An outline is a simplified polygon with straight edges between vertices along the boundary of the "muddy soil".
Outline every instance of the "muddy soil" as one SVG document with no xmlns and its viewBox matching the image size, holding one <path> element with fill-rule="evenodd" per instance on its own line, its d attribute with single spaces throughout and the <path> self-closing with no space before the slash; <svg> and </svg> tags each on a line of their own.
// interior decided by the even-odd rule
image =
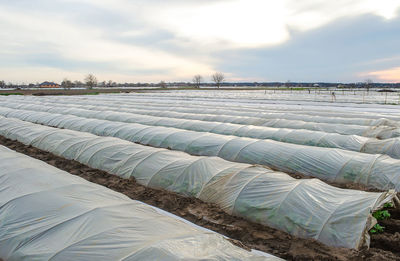
<svg viewBox="0 0 400 261">
<path fill-rule="evenodd" d="M 241 218 L 230 215 L 224 212 L 215 205 L 206 203 L 194 198 L 189 198 L 167 191 L 148 188 L 136 183 L 134 179 L 123 179 L 105 172 L 91 168 L 74 161 L 64 159 L 47 152 L 5 138 L 0 136 L 0 144 L 19 152 L 38 159 L 65 171 L 124 194 L 133 199 L 138 200 L 162 209 L 186 219 L 196 224 L 225 235 L 231 238 L 235 244 L 247 249 L 252 248 L 267 252 L 288 260 L 400 260 L 400 209 L 390 209 L 391 219 L 379 222 L 385 229 L 385 233 L 371 236 L 371 248 L 358 251 L 349 249 L 329 247 L 312 239 L 301 239 L 269 227 L 247 221 Z"/>
</svg>

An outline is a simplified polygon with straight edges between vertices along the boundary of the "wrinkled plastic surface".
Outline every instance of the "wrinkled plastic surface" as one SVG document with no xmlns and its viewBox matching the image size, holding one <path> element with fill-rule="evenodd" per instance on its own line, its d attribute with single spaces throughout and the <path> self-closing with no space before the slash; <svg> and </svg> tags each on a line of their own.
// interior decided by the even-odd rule
<svg viewBox="0 0 400 261">
<path fill-rule="evenodd" d="M 67 104 L 54 106 L 54 103 L 39 103 L 35 102 L 31 103 L 27 101 L 21 104 L 18 104 L 14 102 L 0 103 L 5 108 L 9 108 L 58 113 L 90 118 L 105 119 L 115 121 L 135 122 L 152 126 L 166 126 L 189 130 L 214 133 L 219 134 L 260 139 L 270 139 L 283 142 L 309 146 L 326 147 L 336 148 L 372 154 L 385 154 L 393 158 L 400 159 L 400 138 L 394 138 L 381 140 L 355 135 L 346 135 L 335 133 L 331 133 L 301 129 L 279 128 L 260 126 L 192 120 L 146 116 L 138 114 L 116 112 L 114 111 L 104 111 L 111 107 L 84 106 L 92 110 L 80 109 L 81 105 L 69 105 Z M 379 126 L 370 129 L 382 134 Z M 393 127 L 384 127 L 383 128 L 393 129 Z M 120 106 L 114 107 L 114 110 Z"/>
<path fill-rule="evenodd" d="M 245 116 L 251 116 L 259 112 L 286 112 L 292 114 L 330 117 L 372 119 L 378 120 L 383 118 L 395 121 L 400 121 L 400 114 L 396 105 L 362 104 L 351 103 L 345 104 L 340 102 L 334 103 L 310 102 L 306 101 L 300 102 L 293 102 L 286 100 L 270 100 L 258 99 L 257 94 L 251 91 L 232 91 L 228 92 L 214 91 L 207 90 L 204 97 L 199 91 L 192 92 L 184 89 L 184 91 L 165 91 L 144 93 L 114 94 L 98 95 L 90 97 L 90 102 L 98 102 L 102 105 L 109 103 L 119 106 L 132 105 L 148 105 L 155 107 L 194 109 L 200 108 L 205 109 L 217 109 L 233 111 L 233 113 L 253 113 Z M 88 100 L 88 96 L 77 96 L 51 97 L 45 96 L 39 97 L 19 96 L 18 99 L 31 101 L 36 100 L 52 102 L 54 98 L 70 103 L 77 101 L 84 101 Z M 247 95 L 249 99 L 243 99 L 234 95 L 238 93 Z M 223 96 L 220 98 L 215 98 L 218 96 Z M 114 104 L 117 99 L 118 104 Z M 292 94 L 296 96 L 297 92 Z M 382 92 L 378 95 L 384 95 Z M 260 98 L 264 98 L 263 94 Z"/>
<path fill-rule="evenodd" d="M 208 90 L 169 90 L 169 89 L 150 92 L 136 92 L 115 94 L 118 98 L 129 96 L 144 100 L 158 100 L 159 102 L 172 101 L 175 103 L 185 101 L 191 104 L 196 103 L 228 104 L 258 107 L 262 105 L 263 109 L 273 105 L 273 107 L 280 106 L 293 105 L 297 106 L 323 105 L 328 110 L 332 107 L 343 107 L 343 105 L 354 107 L 354 110 L 359 109 L 371 111 L 375 112 L 388 111 L 388 108 L 392 108 L 399 104 L 399 95 L 395 92 L 378 92 L 371 90 L 368 94 L 361 89 L 347 90 L 344 91 L 340 90 L 325 90 L 318 88 L 311 90 L 311 94 L 306 90 L 301 91 L 277 90 L 252 90 L 250 88 L 245 90 L 224 90 L 220 89 Z M 331 91 L 335 91 L 336 97 L 336 101 L 332 101 Z"/>
<path fill-rule="evenodd" d="M 117 110 L 140 114 L 149 114 L 155 116 L 160 116 L 155 114 L 167 111 L 176 113 L 177 118 L 196 117 L 192 114 L 204 114 L 229 116 L 231 120 L 235 117 L 239 116 L 241 120 L 245 119 L 249 122 L 253 121 L 258 122 L 263 119 L 282 119 L 298 121 L 352 125 L 371 126 L 377 126 L 382 125 L 396 127 L 400 127 L 398 120 L 387 119 L 386 116 L 380 115 L 380 117 L 370 118 L 371 117 L 364 118 L 366 115 L 356 115 L 344 117 L 343 113 L 331 114 L 327 117 L 322 115 L 299 114 L 291 111 L 286 112 L 272 111 L 241 110 L 229 109 L 221 107 L 217 108 L 209 106 L 198 108 L 194 106 L 186 107 L 157 104 L 160 100 L 154 99 L 152 104 L 143 104 L 133 97 L 124 103 L 118 100 L 118 105 L 115 104 L 116 99 L 114 97 L 106 99 L 106 98 L 101 99 L 97 98 L 88 101 L 81 98 L 57 98 L 53 97 L 51 98 L 30 99 L 30 101 L 38 101 L 51 104 L 56 104 L 64 106 L 78 107 L 80 105 L 88 106 L 89 105 L 97 106 L 109 110 Z"/>
<path fill-rule="evenodd" d="M 81 100 L 101 101 L 102 103 L 118 101 L 118 105 L 123 104 L 128 104 L 147 103 L 153 106 L 163 106 L 167 105 L 173 107 L 177 106 L 190 107 L 203 107 L 244 111 L 256 111 L 287 112 L 304 115 L 309 115 L 326 116 L 328 112 L 330 117 L 366 118 L 373 119 L 385 118 L 397 121 L 400 121 L 400 115 L 397 108 L 399 103 L 399 97 L 397 92 L 389 93 L 371 91 L 369 95 L 363 95 L 362 91 L 349 92 L 345 90 L 345 96 L 362 98 L 377 97 L 382 100 L 386 96 L 395 98 L 395 102 L 389 102 L 389 98 L 387 104 L 371 103 L 363 103 L 362 99 L 356 102 L 346 102 L 338 97 L 342 95 L 338 91 L 336 102 L 332 102 L 331 91 L 317 90 L 315 91 L 328 94 L 329 101 L 325 102 L 314 100 L 298 100 L 304 92 L 298 91 L 291 92 L 286 90 L 257 90 L 189 90 L 162 90 L 151 92 L 140 92 L 101 94 L 89 97 L 84 95 L 80 96 L 42 96 L 38 97 L 26 96 L 19 96 L 18 100 L 30 100 L 35 99 L 46 100 L 61 99 L 66 101 Z M 276 99 L 268 99 L 275 95 Z M 316 96 L 308 94 L 304 96 Z M 280 97 L 281 93 L 286 95 Z"/>
<path fill-rule="evenodd" d="M 218 234 L 206 231 L 184 222 L 164 212 L 101 186 L 89 182 L 34 159 L 7 149 L 0 145 L 0 258 L 7 260 L 116 260 L 189 260 L 282 260 L 271 256 L 258 256 L 235 246 Z"/>
<path fill-rule="evenodd" d="M 137 143 L 186 152 L 193 155 L 206 156 L 217 156 L 230 161 L 255 164 L 265 165 L 281 171 L 317 177 L 324 180 L 346 183 L 358 183 L 383 190 L 392 189 L 400 192 L 400 160 L 381 155 L 373 155 L 342 150 L 305 146 L 267 140 L 261 140 L 199 132 L 187 131 L 174 128 L 157 127 L 138 124 L 117 122 L 84 118 L 67 115 L 21 110 L 17 110 L 0 108 L 0 115 L 11 117 L 55 127 L 87 132 L 102 136 L 112 136 Z M 371 149 L 376 149 L 380 146 L 372 146 Z"/>
<path fill-rule="evenodd" d="M 229 108 L 215 108 L 210 106 L 199 108 L 194 107 L 164 106 L 154 106 L 158 100 L 154 99 L 152 104 L 148 104 L 144 105 L 136 102 L 135 98 L 131 99 L 128 104 L 124 103 L 120 103 L 116 106 L 112 103 L 116 99 L 92 99 L 89 104 L 84 100 L 74 98 L 66 99 L 56 98 L 55 100 L 53 99 L 40 99 L 40 101 L 51 103 L 55 103 L 70 106 L 83 105 L 87 106 L 88 105 L 98 106 L 112 110 L 118 109 L 122 111 L 140 114 L 147 114 L 157 116 L 158 113 L 163 113 L 166 111 L 175 112 L 176 118 L 197 117 L 192 114 L 205 115 L 218 115 L 229 116 L 225 119 L 235 120 L 234 119 L 239 117 L 241 121 L 244 120 L 257 123 L 266 119 L 281 119 L 297 121 L 350 125 L 373 126 L 380 126 L 380 125 L 396 127 L 400 127 L 398 120 L 387 119 L 385 115 L 378 118 L 364 118 L 364 115 L 349 117 L 351 116 L 343 117 L 343 114 L 331 114 L 327 117 L 322 115 L 318 115 L 300 114 L 291 112 L 267 111 L 253 111 L 239 110 L 239 111 Z"/>
<path fill-rule="evenodd" d="M 350 116 L 345 117 L 341 114 L 330 114 L 329 117 L 318 115 L 300 114 L 289 111 L 290 112 L 268 111 L 256 111 L 236 110 L 229 108 L 221 108 L 207 107 L 197 108 L 192 106 L 188 107 L 187 106 L 183 107 L 171 105 L 165 106 L 155 104 L 158 100 L 154 99 L 152 104 L 145 104 L 139 103 L 134 98 L 127 103 L 118 103 L 117 106 L 110 106 L 115 98 L 112 99 L 94 99 L 90 101 L 90 104 L 96 106 L 106 106 L 121 109 L 127 112 L 138 113 L 143 113 L 143 110 L 156 112 L 165 111 L 170 111 L 182 113 L 197 114 L 224 115 L 246 117 L 252 118 L 271 119 L 275 119 L 298 120 L 308 122 L 327 123 L 353 125 L 372 126 L 384 125 L 387 126 L 400 127 L 400 125 L 396 120 L 386 119 L 383 115 L 379 118 L 363 118 L 364 115 L 349 117 Z M 39 100 L 51 103 L 55 102 L 58 104 L 73 105 L 88 105 L 86 101 L 79 99 L 58 99 L 54 100 L 48 99 L 43 99 Z M 185 114 L 177 114 L 181 116 Z"/>
<path fill-rule="evenodd" d="M 347 119 L 323 117 L 329 123 L 319 122 L 303 121 L 312 116 L 302 115 L 293 115 L 286 120 L 283 115 L 270 116 L 272 118 L 261 118 L 245 116 L 241 116 L 217 114 L 205 114 L 201 112 L 208 109 L 200 110 L 200 113 L 185 113 L 168 110 L 153 110 L 119 107 L 112 104 L 108 106 L 100 106 L 95 104 L 97 103 L 89 100 L 81 102 L 69 99 L 65 101 L 55 99 L 49 104 L 60 104 L 65 106 L 76 107 L 92 110 L 113 111 L 160 117 L 164 117 L 176 119 L 187 119 L 204 121 L 209 122 L 218 122 L 247 125 L 263 126 L 277 128 L 302 129 L 347 135 L 354 135 L 379 138 L 384 139 L 396 137 L 400 137 L 400 130 L 398 122 L 386 119 L 377 119 L 372 122 L 363 124 L 374 126 L 369 126 L 355 125 L 358 123 L 370 120 L 366 119 L 352 119 L 354 123 L 350 124 L 352 121 Z"/>
<path fill-rule="evenodd" d="M 393 197 L 394 193 L 375 193 L 335 188 L 315 179 L 296 180 L 286 174 L 246 164 L 229 162 L 216 157 L 195 157 L 182 152 L 149 147 L 110 137 L 99 137 L 88 133 L 52 128 L 10 118 L 0 117 L 0 135 L 53 153 L 62 157 L 78 161 L 89 166 L 115 174 L 125 178 L 133 177 L 140 183 L 150 187 L 167 189 L 184 195 L 197 197 L 206 202 L 215 203 L 228 213 L 244 217 L 250 220 L 276 228 L 297 236 L 316 239 L 328 245 L 355 248 L 369 243 L 368 231 L 373 221 L 371 213 Z"/>
<path fill-rule="evenodd" d="M 210 90 L 204 90 L 200 89 L 196 90 L 160 90 L 152 92 L 145 92 L 125 94 L 115 94 L 119 97 L 124 96 L 132 96 L 144 99 L 157 99 L 160 101 L 171 100 L 175 102 L 181 101 L 200 102 L 229 103 L 250 105 L 256 102 L 261 105 L 270 104 L 294 104 L 307 105 L 312 103 L 316 103 L 329 106 L 333 106 L 336 104 L 345 104 L 360 108 L 366 108 L 377 107 L 377 105 L 382 105 L 386 102 L 385 108 L 392 105 L 396 106 L 399 102 L 399 96 L 397 92 L 378 92 L 372 89 L 367 93 L 364 88 L 348 90 L 337 89 L 335 90 L 322 88 L 310 89 L 310 93 L 306 90 L 287 90 L 286 88 L 274 90 L 252 90 L 251 88 L 244 90 L 222 90 L 225 88 Z M 332 103 L 332 91 L 335 91 L 336 101 Z"/>
</svg>

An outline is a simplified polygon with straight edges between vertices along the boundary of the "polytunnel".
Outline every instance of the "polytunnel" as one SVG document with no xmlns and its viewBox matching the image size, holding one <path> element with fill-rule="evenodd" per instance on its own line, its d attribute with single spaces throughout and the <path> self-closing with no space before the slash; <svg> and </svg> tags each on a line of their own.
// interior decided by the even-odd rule
<svg viewBox="0 0 400 261">
<path fill-rule="evenodd" d="M 287 108 L 279 106 L 277 107 L 254 107 L 231 104 L 229 106 L 229 111 L 233 111 L 235 113 L 243 113 L 242 116 L 250 116 L 255 115 L 258 113 L 266 112 L 270 113 L 283 112 L 292 114 L 312 116 L 323 116 L 345 118 L 357 118 L 374 120 L 378 120 L 382 118 L 386 118 L 393 121 L 400 121 L 400 117 L 394 115 L 378 113 L 349 111 L 343 112 L 337 111 L 333 108 L 326 108 L 329 110 L 321 110 L 328 106 L 321 108 L 317 108 L 320 110 L 312 110 L 309 108 L 300 108 L 300 110 L 295 110 L 292 108 Z M 135 96 L 131 94 L 126 95 L 115 95 L 99 96 L 91 98 L 91 101 L 101 102 L 102 106 L 106 103 L 113 103 L 118 99 L 118 106 L 137 106 L 161 108 L 165 108 L 169 110 L 182 109 L 189 112 L 192 108 L 198 110 L 211 108 L 225 110 L 227 109 L 227 105 L 220 105 L 203 103 L 203 104 L 190 103 L 190 107 L 182 100 L 181 102 L 173 101 L 160 101 L 157 97 L 153 97 L 146 100 L 139 99 Z M 76 97 L 67 97 L 67 99 L 63 99 L 63 101 L 85 101 L 87 97 L 74 96 Z M 46 98 L 32 99 L 29 96 L 28 100 L 35 100 L 39 101 L 54 102 L 53 97 L 50 99 Z"/>
<path fill-rule="evenodd" d="M 334 107 L 338 104 L 342 105 L 347 102 L 346 106 L 349 105 L 361 111 L 368 110 L 377 105 L 381 106 L 380 111 L 383 111 L 396 106 L 391 104 L 398 104 L 398 95 L 389 93 L 387 103 L 383 105 L 385 97 L 383 93 L 374 92 L 375 95 L 365 95 L 366 101 L 363 101 L 363 97 L 360 95 L 353 97 L 356 98 L 347 101 L 343 99 L 343 96 L 338 93 L 337 100 L 339 102 L 332 102 L 332 97 L 330 92 L 326 92 L 322 95 L 317 95 L 323 98 L 319 99 L 317 96 L 306 94 L 308 95 L 302 95 L 298 92 L 295 93 L 297 99 L 291 99 L 294 94 L 286 93 L 286 96 L 274 95 L 270 92 L 265 95 L 263 91 L 255 92 L 231 91 L 227 92 L 219 90 L 212 91 L 208 90 L 204 92 L 186 90 L 182 90 L 179 96 L 174 95 L 168 90 L 165 91 L 161 91 L 146 93 L 135 93 L 134 95 L 136 99 L 141 99 L 146 100 L 153 99 L 157 99 L 161 102 L 171 101 L 176 102 L 189 101 L 193 104 L 201 103 L 224 104 L 229 104 L 250 106 L 255 104 L 258 106 L 268 107 L 272 104 L 276 107 L 277 105 L 282 106 L 289 107 L 292 105 L 310 106 L 316 102 L 320 105 Z M 115 94 L 116 97 L 120 97 L 124 95 Z M 180 91 L 174 91 L 175 95 Z M 351 95 L 344 98 L 347 98 L 354 95 Z M 368 103 L 375 103 L 373 104 L 366 104 Z"/>
<path fill-rule="evenodd" d="M 121 194 L 60 170 L 43 162 L 0 146 L 0 259 L 9 260 L 129 260 L 238 260 L 282 260 L 267 254 L 261 255 L 247 251 L 235 246 L 218 234 L 205 230 L 166 212 L 137 201 L 132 200 Z"/>
<path fill-rule="evenodd" d="M 396 121 L 400 121 L 400 117 L 398 113 L 392 115 L 385 110 L 385 113 L 370 110 L 375 108 L 375 105 L 369 105 L 365 108 L 365 103 L 364 107 L 357 110 L 352 110 L 338 111 L 338 104 L 333 104 L 321 106 L 314 106 L 304 105 L 293 107 L 292 105 L 284 104 L 261 104 L 257 103 L 257 100 L 252 100 L 254 103 L 246 105 L 228 102 L 221 103 L 209 102 L 210 101 L 196 102 L 197 101 L 183 99 L 179 100 L 162 100 L 155 93 L 151 93 L 151 96 L 144 99 L 137 94 L 128 94 L 99 95 L 95 97 L 91 97 L 91 101 L 109 102 L 113 103 L 118 100 L 118 104 L 135 105 L 141 104 L 162 107 L 168 106 L 186 108 L 190 105 L 190 108 L 205 108 L 226 109 L 243 112 L 285 112 L 303 115 L 336 117 L 351 118 L 376 119 L 385 118 Z M 49 98 L 43 97 L 38 98 L 34 97 L 17 97 L 23 99 L 53 102 L 53 98 L 60 99 L 57 97 L 53 97 Z M 62 97 L 69 101 L 80 100 L 86 100 L 89 98 L 82 96 L 75 96 L 73 97 Z M 383 108 L 387 108 L 386 104 Z M 365 111 L 364 109 L 368 109 L 369 111 Z"/>
<path fill-rule="evenodd" d="M 188 196 L 192 196 L 217 205 L 226 212 L 305 238 L 313 238 L 328 245 L 340 247 L 357 248 L 369 243 L 368 231 L 376 222 L 371 213 L 393 199 L 395 195 L 394 191 L 378 193 L 341 189 L 326 184 L 316 179 L 307 179 L 297 180 L 284 173 L 261 167 L 246 164 L 229 162 L 216 157 L 195 157 L 182 152 L 144 146 L 112 137 L 99 137 L 92 134 L 43 126 L 15 119 L 0 117 L 0 135 L 55 154 L 62 157 L 126 178 L 134 177 L 139 183 L 149 187 L 166 189 Z"/>
<path fill-rule="evenodd" d="M 323 132 L 298 129 L 275 128 L 247 125 L 233 124 L 180 119 L 158 117 L 119 113 L 111 111 L 98 111 L 60 107 L 30 104 L 0 104 L 6 108 L 23 109 L 37 111 L 58 113 L 75 115 L 81 117 L 101 119 L 106 119 L 112 121 L 120 121 L 132 123 L 134 122 L 152 126 L 159 126 L 172 127 L 195 131 L 217 133 L 215 134 L 231 135 L 259 139 L 270 139 L 283 142 L 311 146 L 336 148 L 372 154 L 385 154 L 396 159 L 400 159 L 400 139 L 396 138 L 381 140 L 354 135 L 343 135 L 335 133 L 327 133 Z M 9 111 L 2 108 L 2 115 L 7 115 Z M 13 117 L 18 117 L 18 113 L 12 113 Z"/>
<path fill-rule="evenodd" d="M 294 111 L 303 114 L 307 113 L 311 110 L 314 114 L 320 112 L 328 112 L 335 115 L 346 112 L 344 117 L 348 117 L 348 115 L 367 117 L 376 118 L 377 114 L 382 114 L 379 118 L 386 118 L 399 121 L 397 105 L 388 105 L 351 103 L 349 105 L 341 103 L 323 102 L 318 103 L 306 101 L 264 100 L 265 95 L 258 96 L 250 95 L 247 100 L 237 99 L 234 97 L 224 95 L 221 99 L 215 99 L 215 96 L 221 94 L 220 91 L 213 92 L 207 90 L 208 94 L 212 93 L 212 96 L 207 95 L 207 97 L 202 99 L 197 91 L 195 95 L 190 95 L 190 91 L 184 90 L 184 97 L 172 97 L 169 92 L 155 93 L 144 93 L 116 94 L 92 96 L 90 100 L 106 99 L 107 98 L 120 102 L 124 102 L 133 100 L 156 103 L 157 104 L 178 104 L 188 106 L 212 106 L 213 108 L 217 106 L 230 109 L 240 108 L 240 110 L 247 109 L 277 110 L 281 111 Z M 13 99 L 23 100 L 24 98 L 29 99 L 38 99 L 43 100 L 47 98 L 43 97 L 37 98 L 35 97 L 13 97 Z M 77 98 L 88 99 L 88 97 L 64 97 L 63 98 L 71 100 Z M 395 103 L 399 102 L 397 96 Z M 54 96 L 50 98 L 58 98 L 60 97 Z M 301 111 L 297 110 L 301 107 Z"/>
<path fill-rule="evenodd" d="M 172 119 L 183 119 L 198 120 L 206 122 L 211 122 L 230 123 L 244 125 L 251 125 L 277 128 L 302 129 L 347 135 L 356 135 L 368 137 L 375 137 L 381 139 L 386 139 L 396 137 L 400 137 L 400 128 L 398 127 L 380 125 L 378 126 L 365 126 L 357 125 L 339 124 L 325 123 L 307 122 L 299 120 L 273 119 L 264 119 L 252 117 L 221 115 L 199 114 L 181 113 L 170 111 L 154 111 L 117 108 L 113 106 L 92 106 L 90 101 L 85 101 L 86 105 L 78 105 L 71 107 L 73 105 L 65 106 L 56 106 L 59 108 L 76 108 L 99 111 L 115 111 L 121 114 L 123 112 L 136 115 L 147 115 Z M 24 107 L 19 107 L 20 103 L 10 102 L 2 102 L 1 105 L 6 107 L 13 106 L 17 108 L 22 108 Z M 54 103 L 42 104 L 54 106 Z"/>
<path fill-rule="evenodd" d="M 127 109 L 115 108 L 111 106 L 95 106 L 94 110 L 102 110 L 119 111 L 144 115 L 148 115 L 152 116 L 182 119 L 188 119 L 213 122 L 221 122 L 248 125 L 263 126 L 280 128 L 303 129 L 313 130 L 348 135 L 354 134 L 355 135 L 370 137 L 375 137 L 383 139 L 395 137 L 400 137 L 400 128 L 397 126 L 387 126 L 383 125 L 373 126 L 363 126 L 352 124 L 343 124 L 308 122 L 301 120 L 290 120 L 277 118 L 271 119 L 265 119 L 253 117 L 222 115 L 204 114 L 182 113 L 171 111 L 153 111 L 133 109 Z M 81 108 L 93 109 L 85 105 L 81 105 Z"/>
<path fill-rule="evenodd" d="M 245 113 L 249 116 L 251 116 L 255 113 L 265 112 L 280 113 L 284 112 L 292 114 L 315 116 L 321 116 L 345 118 L 356 118 L 378 120 L 382 118 L 386 118 L 393 121 L 400 121 L 400 117 L 392 114 L 385 113 L 367 112 L 347 111 L 345 112 L 337 111 L 337 107 L 324 106 L 322 109 L 320 106 L 316 109 L 312 110 L 312 108 L 302 107 L 296 109 L 283 107 L 282 105 L 270 107 L 272 105 L 265 104 L 264 106 L 260 107 L 237 105 L 231 103 L 229 106 L 229 111 L 233 111 L 235 113 Z M 114 106 L 147 106 L 160 108 L 164 108 L 170 110 L 179 109 L 209 109 L 209 108 L 226 110 L 227 106 L 226 104 L 220 105 L 205 103 L 194 103 L 191 101 L 180 100 L 182 101 L 173 101 L 166 100 L 162 101 L 156 97 L 149 97 L 145 100 L 138 98 L 138 96 L 130 94 L 118 95 L 115 94 L 106 96 L 102 95 L 90 98 L 91 102 L 101 102 L 101 104 L 110 103 Z M 34 97 L 15 97 L 12 99 L 17 100 L 33 102 L 35 101 L 55 103 L 71 103 L 77 101 L 85 101 L 89 98 L 82 96 L 76 96 L 72 97 L 64 96 L 62 98 L 54 97 L 49 98 L 43 97 L 38 98 Z M 7 100 L 7 97 L 0 97 L 6 100 Z M 118 104 L 114 104 L 117 99 Z M 188 102 L 190 102 L 190 108 L 188 106 Z"/>
<path fill-rule="evenodd" d="M 343 118 L 333 115 L 330 117 L 315 115 L 302 115 L 289 112 L 252 112 L 229 110 L 225 109 L 182 107 L 167 106 L 163 107 L 150 105 L 145 105 L 136 104 L 132 105 L 117 105 L 116 108 L 129 109 L 135 109 L 157 111 L 172 111 L 182 113 L 207 114 L 216 115 L 240 116 L 267 119 L 275 119 L 298 120 L 309 122 L 343 124 L 373 126 L 383 125 L 388 126 L 400 127 L 398 122 L 384 118 L 375 119 L 353 118 Z M 104 106 L 104 102 L 98 102 L 94 105 Z M 83 100 L 80 104 L 84 104 Z"/>
<path fill-rule="evenodd" d="M 217 156 L 230 161 L 264 165 L 281 171 L 311 176 L 325 180 L 343 183 L 358 183 L 382 190 L 393 189 L 400 192 L 400 161 L 383 155 L 372 155 L 341 150 L 297 145 L 267 140 L 252 139 L 208 133 L 196 132 L 164 127 L 153 127 L 145 125 L 89 119 L 68 115 L 64 115 L 41 112 L 5 109 L 0 108 L 0 115 L 60 128 L 87 132 L 101 136 L 111 136 L 145 145 L 183 151 L 193 155 L 208 156 Z M 373 143 L 371 148 L 377 148 Z"/>
<path fill-rule="evenodd" d="M 301 115 L 289 112 L 268 112 L 264 111 L 260 112 L 238 111 L 219 108 L 217 109 L 208 107 L 204 108 L 187 107 L 167 106 L 163 107 L 151 105 L 133 104 L 105 104 L 104 101 L 91 100 L 89 104 L 96 106 L 102 106 L 111 107 L 115 109 L 119 109 L 126 110 L 126 112 L 138 113 L 139 114 L 148 111 L 160 112 L 171 111 L 180 113 L 184 113 L 179 115 L 183 115 L 186 113 L 195 114 L 225 115 L 230 117 L 239 116 L 247 117 L 251 119 L 255 118 L 268 119 L 275 119 L 298 120 L 307 122 L 326 123 L 352 125 L 373 126 L 386 125 L 384 126 L 400 127 L 399 123 L 395 121 L 387 119 L 383 117 L 376 119 L 367 119 L 359 117 L 343 118 L 332 114 L 331 117 L 327 117 L 318 115 Z M 51 104 L 57 103 L 66 106 L 86 105 L 89 103 L 85 100 L 75 99 L 56 99 L 54 101 L 46 100 Z"/>
<path fill-rule="evenodd" d="M 162 101 L 167 100 L 172 100 L 176 101 L 189 100 L 193 102 L 205 101 L 237 103 L 247 104 L 255 101 L 259 104 L 263 105 L 267 103 L 304 104 L 315 102 L 332 105 L 332 98 L 331 91 L 318 90 L 318 96 L 316 92 L 310 93 L 306 91 L 295 91 L 294 93 L 283 90 L 276 93 L 272 90 L 246 90 L 246 93 L 242 90 L 186 90 L 176 90 L 172 92 L 168 90 L 160 91 L 148 93 L 135 93 L 136 97 L 144 99 L 152 98 L 156 98 Z M 390 93 L 370 92 L 369 95 L 362 95 L 362 92 L 355 92 L 350 95 L 347 93 L 336 92 L 336 102 L 341 103 L 351 103 L 351 107 L 355 105 L 360 107 L 371 104 L 367 103 L 382 104 L 398 104 L 398 100 L 399 98 L 396 92 Z"/>
</svg>

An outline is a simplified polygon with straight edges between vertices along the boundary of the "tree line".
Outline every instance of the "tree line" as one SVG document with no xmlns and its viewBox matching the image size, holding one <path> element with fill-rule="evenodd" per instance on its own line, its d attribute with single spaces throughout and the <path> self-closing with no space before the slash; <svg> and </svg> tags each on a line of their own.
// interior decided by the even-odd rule
<svg viewBox="0 0 400 261">
<path fill-rule="evenodd" d="M 199 88 L 202 86 L 212 86 L 210 83 L 205 81 L 202 75 L 198 74 L 194 75 L 192 79 L 192 83 L 188 82 L 174 82 L 166 83 L 165 81 L 161 81 L 158 83 L 118 83 L 112 80 L 99 82 L 94 74 L 89 74 L 85 76 L 84 81 L 77 80 L 73 81 L 65 77 L 61 83 L 61 88 L 68 89 L 79 87 L 85 87 L 88 89 L 92 89 L 95 87 L 155 87 L 167 88 L 169 86 L 192 86 L 195 88 Z M 288 81 L 284 83 L 278 82 L 264 82 L 260 83 L 254 82 L 229 83 L 239 86 L 253 86 L 274 87 L 278 86 L 282 87 L 307 87 L 311 86 L 318 87 L 329 87 L 348 88 L 352 89 L 357 88 L 364 88 L 368 91 L 372 88 L 400 88 L 400 83 L 395 84 L 393 83 L 374 83 L 371 79 L 367 79 L 363 82 L 357 83 L 347 83 L 343 84 L 335 83 L 300 83 Z M 217 88 L 221 87 L 225 80 L 225 75 L 220 72 L 215 72 L 210 76 L 210 80 Z M 0 88 L 35 88 L 40 84 L 19 85 L 10 83 L 6 84 L 4 80 L 0 80 Z"/>
<path fill-rule="evenodd" d="M 91 74 L 89 74 L 85 77 L 85 81 L 84 83 L 87 88 L 88 89 L 92 89 L 98 85 L 98 81 L 95 75 Z M 225 77 L 223 73 L 219 72 L 215 72 L 215 73 L 211 75 L 211 79 L 215 84 L 219 89 L 221 85 L 225 79 Z M 193 77 L 193 83 L 195 87 L 196 88 L 200 88 L 202 81 L 203 83 L 203 77 L 198 74 Z M 65 89 L 69 89 L 73 87 L 74 87 L 74 83 L 70 80 L 66 78 L 62 81 L 61 86 Z M 107 82 L 102 82 L 102 86 L 107 87 L 112 87 L 117 84 L 116 83 L 111 81 L 111 80 L 106 83 Z M 167 85 L 164 81 L 160 81 L 159 85 L 162 89 L 167 87 Z"/>
<path fill-rule="evenodd" d="M 215 84 L 218 87 L 216 88 L 220 88 L 221 85 L 225 79 L 225 77 L 223 73 L 219 72 L 215 72 L 215 73 L 211 75 L 211 79 Z M 194 76 L 192 80 L 196 88 L 200 88 L 201 83 L 203 82 L 203 77 L 200 75 L 198 74 Z"/>
<path fill-rule="evenodd" d="M 66 90 L 70 89 L 74 87 L 85 87 L 88 89 L 92 89 L 97 86 L 106 87 L 115 87 L 120 85 L 110 79 L 108 82 L 104 81 L 99 83 L 96 76 L 92 74 L 85 75 L 84 82 L 82 82 L 77 80 L 73 81 L 67 78 L 64 78 L 60 86 Z M 212 80 L 219 89 L 225 78 L 224 74 L 220 72 L 216 72 L 211 75 L 211 82 Z M 204 77 L 198 74 L 193 77 L 193 84 L 195 88 L 199 88 L 204 81 Z M 0 80 L 0 88 L 13 87 L 17 87 L 10 83 L 8 85 L 2 80 Z M 162 88 L 166 88 L 168 84 L 164 81 L 161 81 L 157 84 Z M 35 84 L 30 84 L 26 87 L 34 87 L 39 84 L 33 85 Z M 147 83 L 143 85 L 148 85 Z"/>
</svg>

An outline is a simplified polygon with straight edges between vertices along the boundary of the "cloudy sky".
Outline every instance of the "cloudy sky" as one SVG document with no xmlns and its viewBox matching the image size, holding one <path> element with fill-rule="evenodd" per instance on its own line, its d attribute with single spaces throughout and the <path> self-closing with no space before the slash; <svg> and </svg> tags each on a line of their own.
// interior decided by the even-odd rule
<svg viewBox="0 0 400 261">
<path fill-rule="evenodd" d="M 82 80 L 87 73 L 94 73 L 100 81 L 109 80 L 130 82 L 191 81 L 193 74 L 202 74 L 207 81 L 215 70 L 223 72 L 229 81 L 315 81 L 348 82 L 362 81 L 368 78 L 382 82 L 400 82 L 400 0 L 270 0 L 81 0 L 0 0 L 0 80 L 18 83 L 37 82 L 48 80 L 60 82 L 65 77 L 75 80 Z"/>
</svg>

